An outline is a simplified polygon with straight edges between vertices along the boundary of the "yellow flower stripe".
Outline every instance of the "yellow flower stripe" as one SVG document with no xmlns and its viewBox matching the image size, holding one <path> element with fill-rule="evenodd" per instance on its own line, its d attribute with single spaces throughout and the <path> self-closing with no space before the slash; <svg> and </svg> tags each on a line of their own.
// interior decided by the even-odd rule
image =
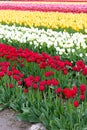
<svg viewBox="0 0 87 130">
<path fill-rule="evenodd" d="M 70 13 L 66 13 L 50 12 L 39 12 L 35 11 L 37 12 L 24 11 L 4 10 L 0 10 L 0 23 L 4 22 L 4 23 L 8 24 L 12 23 L 13 24 L 26 25 L 24 26 L 36 27 L 43 26 L 48 28 L 52 28 L 53 30 L 53 28 L 58 29 L 59 27 L 62 28 L 68 28 L 70 27 L 75 30 L 78 31 L 81 29 L 86 29 L 87 31 L 87 14 L 83 13 L 77 14 Z"/>
</svg>

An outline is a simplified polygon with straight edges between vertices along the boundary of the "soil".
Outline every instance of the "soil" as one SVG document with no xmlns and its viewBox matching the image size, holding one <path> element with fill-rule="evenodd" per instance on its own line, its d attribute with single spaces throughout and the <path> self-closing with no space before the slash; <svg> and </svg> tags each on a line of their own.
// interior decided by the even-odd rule
<svg viewBox="0 0 87 130">
<path fill-rule="evenodd" d="M 41 123 L 31 124 L 29 122 L 19 121 L 16 119 L 17 112 L 16 112 L 11 109 L 4 109 L 6 110 L 0 111 L 0 130 L 46 130 L 46 129 Z"/>
<path fill-rule="evenodd" d="M 22 121 L 18 121 L 16 118 L 17 113 L 14 111 L 9 109 L 5 109 L 7 110 L 0 111 L 0 130 L 29 130 L 29 129 L 31 126 L 31 124 L 27 122 Z"/>
</svg>

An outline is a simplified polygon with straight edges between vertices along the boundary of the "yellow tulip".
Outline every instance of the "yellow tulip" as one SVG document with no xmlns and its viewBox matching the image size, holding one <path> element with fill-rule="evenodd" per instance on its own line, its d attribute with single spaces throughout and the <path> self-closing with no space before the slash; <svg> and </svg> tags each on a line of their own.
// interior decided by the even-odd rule
<svg viewBox="0 0 87 130">
<path fill-rule="evenodd" d="M 4 23 L 3 22 L 7 24 L 17 24 L 26 26 L 35 27 L 40 27 L 40 26 L 49 28 L 54 29 L 58 29 L 59 27 L 64 29 L 67 28 L 71 28 L 77 31 L 84 29 L 86 30 L 87 28 L 87 14 L 83 13 L 78 14 L 68 13 L 51 12 L 42 12 L 34 11 L 36 12 L 26 11 L 22 11 L 6 10 L 0 10 L 0 23 Z"/>
</svg>

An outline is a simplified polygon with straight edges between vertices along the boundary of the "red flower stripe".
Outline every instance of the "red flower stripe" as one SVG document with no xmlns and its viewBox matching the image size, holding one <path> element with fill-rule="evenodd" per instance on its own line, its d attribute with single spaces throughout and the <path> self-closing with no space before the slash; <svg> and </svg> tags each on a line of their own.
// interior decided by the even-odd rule
<svg viewBox="0 0 87 130">
<path fill-rule="evenodd" d="M 41 79 L 42 77 L 38 75 L 34 76 L 35 75 L 30 75 L 26 77 L 21 71 L 17 69 L 17 62 L 20 66 L 21 63 L 30 62 L 28 63 L 33 62 L 39 65 L 37 66 L 42 68 L 40 69 L 46 68 L 48 65 L 50 69 L 53 68 L 57 71 L 62 70 L 64 75 L 65 75 L 70 72 L 68 72 L 71 67 L 71 71 L 75 71 L 77 72 L 77 70 L 81 73 L 83 74 L 83 70 L 87 67 L 82 60 L 80 60 L 76 62 L 74 68 L 72 64 L 72 63 L 67 60 L 66 61 L 62 61 L 59 56 L 52 56 L 43 52 L 40 55 L 38 52 L 34 52 L 31 50 L 30 50 L 27 48 L 23 50 L 22 48 L 17 49 L 14 47 L 8 45 L 2 44 L 0 44 L 0 59 L 5 59 L 5 61 L 0 62 L 0 80 L 6 75 L 10 77 L 16 81 L 18 86 L 17 87 L 23 86 L 23 91 L 24 93 L 28 93 L 32 87 L 34 90 L 38 90 L 37 89 L 43 94 L 44 90 L 46 93 L 47 89 L 45 88 L 49 87 L 47 88 L 53 89 L 54 94 L 55 94 L 59 97 L 57 98 L 62 98 L 67 99 L 67 100 L 71 98 L 73 99 L 73 103 L 74 107 L 78 107 L 81 100 L 82 102 L 85 100 L 86 96 L 87 88 L 87 84 L 85 84 L 83 83 L 78 86 L 73 86 L 70 88 L 69 89 L 66 85 L 66 88 L 62 88 L 62 86 L 60 86 L 60 82 L 59 79 L 54 78 L 55 72 L 54 70 L 54 72 L 50 70 L 51 71 L 45 71 L 43 77 L 44 75 L 45 79 Z M 6 87 L 10 87 L 8 88 L 13 89 L 15 88 L 15 85 L 12 83 L 8 83 L 8 81 L 6 81 Z M 80 101 L 76 100 L 77 96 L 79 96 Z M 86 71 L 84 76 L 86 76 L 87 75 L 87 71 Z M 14 64 L 11 64 L 11 60 L 13 62 Z M 49 79 L 49 77 L 53 76 L 53 77 Z M 63 72 L 67 69 L 67 71 Z M 76 70 L 75 69 L 76 66 Z"/>
</svg>

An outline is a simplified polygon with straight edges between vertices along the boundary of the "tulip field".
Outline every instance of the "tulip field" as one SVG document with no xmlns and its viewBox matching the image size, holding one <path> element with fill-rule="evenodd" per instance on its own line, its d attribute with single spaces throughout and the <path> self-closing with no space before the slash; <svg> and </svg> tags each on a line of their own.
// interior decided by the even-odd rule
<svg viewBox="0 0 87 130">
<path fill-rule="evenodd" d="M 6 1 L 0 1 L 0 110 L 7 108 L 11 108 L 18 112 L 17 119 L 27 121 L 33 123 L 42 123 L 46 128 L 46 130 L 87 130 L 87 3 L 85 2 L 38 2 L 32 1 L 28 2 Z"/>
</svg>

